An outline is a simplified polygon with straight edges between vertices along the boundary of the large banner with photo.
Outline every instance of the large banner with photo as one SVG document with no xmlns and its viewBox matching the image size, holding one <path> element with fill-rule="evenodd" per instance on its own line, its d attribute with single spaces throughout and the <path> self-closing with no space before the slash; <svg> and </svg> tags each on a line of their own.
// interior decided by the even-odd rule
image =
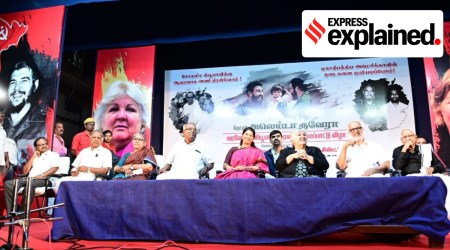
<svg viewBox="0 0 450 250">
<path fill-rule="evenodd" d="M 108 130 L 112 131 L 112 139 L 111 143 L 115 150 L 117 155 L 121 156 L 127 152 L 132 151 L 132 142 L 133 134 L 137 133 L 141 133 L 145 134 L 148 148 L 150 145 L 150 137 L 154 66 L 155 46 L 138 47 L 114 49 L 98 50 L 95 79 L 93 102 L 93 109 L 94 117 L 97 129 Z"/>
<path fill-rule="evenodd" d="M 444 41 L 443 39 L 444 52 L 443 56 L 439 58 L 424 58 L 424 62 L 426 78 L 428 98 L 429 102 L 430 118 L 432 129 L 434 148 L 438 156 L 447 168 L 447 170 L 450 166 L 450 137 L 449 133 L 450 129 L 450 97 L 449 93 L 450 89 L 450 22 L 444 22 Z"/>
<path fill-rule="evenodd" d="M 54 116 L 56 106 L 55 101 L 60 71 L 59 67 L 63 24 L 65 10 L 64 6 L 53 7 L 5 14 L 0 14 L 0 109 L 5 111 L 5 119 L 2 123 L 8 138 L 15 142 L 17 149 L 15 154 L 13 143 L 9 144 L 9 156 L 12 164 L 19 166 L 23 166 L 34 152 L 35 148 L 33 144 L 34 140 L 39 137 L 46 137 L 51 145 L 52 141 Z"/>
<path fill-rule="evenodd" d="M 265 151 L 271 148 L 269 133 L 275 129 L 282 131 L 285 146 L 290 144 L 290 133 L 296 129 L 305 130 L 308 134 L 308 144 L 319 147 L 328 159 L 330 166 L 327 176 L 331 177 L 336 175 L 335 163 L 344 141 L 349 139 L 347 128 L 349 121 L 358 120 L 362 122 L 367 138 L 381 143 L 389 153 L 400 144 L 400 131 L 404 128 L 415 128 L 411 85 L 407 58 L 372 58 L 362 59 L 311 62 L 196 69 L 165 71 L 165 103 L 164 154 L 167 154 L 175 142 L 182 139 L 180 132 L 184 123 L 191 122 L 197 124 L 198 134 L 197 139 L 206 142 L 212 149 L 215 162 L 215 169 L 221 169 L 227 152 L 231 147 L 239 145 L 243 129 L 249 125 L 256 130 L 255 144 Z"/>
</svg>

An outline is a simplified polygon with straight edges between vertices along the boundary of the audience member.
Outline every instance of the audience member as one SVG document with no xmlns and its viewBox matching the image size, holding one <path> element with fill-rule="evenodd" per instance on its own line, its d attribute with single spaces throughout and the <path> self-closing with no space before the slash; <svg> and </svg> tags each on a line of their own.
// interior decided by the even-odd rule
<svg viewBox="0 0 450 250">
<path fill-rule="evenodd" d="M 116 151 L 114 147 L 111 143 L 113 136 L 112 137 L 112 132 L 109 130 L 104 130 L 103 132 L 104 140 L 102 144 L 103 147 L 107 149 L 112 151 L 115 155 Z"/>
<path fill-rule="evenodd" d="M 71 152 L 72 156 L 78 156 L 79 153 L 85 148 L 89 147 L 91 144 L 91 134 L 94 129 L 95 123 L 93 118 L 90 117 L 84 120 L 84 124 L 85 130 L 76 134 L 73 138 L 72 143 Z"/>
<path fill-rule="evenodd" d="M 114 179 L 139 180 L 146 180 L 149 178 L 150 174 L 153 169 L 158 167 L 155 157 L 154 150 L 146 148 L 146 140 L 144 135 L 140 133 L 136 133 L 133 137 L 133 142 L 134 151 L 126 154 L 121 158 L 119 162 L 114 168 Z"/>
<path fill-rule="evenodd" d="M 278 158 L 280 154 L 280 152 L 284 147 L 282 143 L 283 143 L 283 138 L 282 133 L 278 130 L 272 130 L 269 135 L 271 144 L 272 144 L 272 148 L 264 152 L 264 155 L 268 164 L 269 168 L 269 172 L 271 176 L 276 177 L 277 177 L 277 173 L 275 163 Z"/>
<path fill-rule="evenodd" d="M 5 156 L 7 156 L 7 158 L 5 158 L 5 162 L 8 161 L 9 163 L 9 167 L 6 167 L 7 165 L 5 164 L 5 173 L 3 179 L 4 181 L 9 180 L 15 178 L 16 174 L 16 173 L 23 172 L 22 170 L 21 170 L 23 166 L 20 166 L 18 160 L 18 151 L 16 143 L 10 138 L 6 138 L 5 151 Z"/>
<path fill-rule="evenodd" d="M 111 143 L 116 150 L 116 154 L 121 157 L 127 153 L 133 151 L 132 139 L 134 134 L 139 132 L 144 134 L 148 139 L 150 135 L 149 125 L 150 123 L 150 112 L 147 105 L 147 99 L 145 95 L 144 89 L 137 84 L 129 82 L 115 81 L 111 85 L 96 109 L 94 115 L 97 128 L 103 130 L 111 130 L 113 137 Z"/>
<path fill-rule="evenodd" d="M 53 151 L 58 153 L 60 157 L 63 157 L 67 155 L 67 148 L 65 147 L 65 143 L 63 138 L 62 137 L 62 136 L 64 132 L 64 126 L 62 122 L 57 121 L 55 124 L 53 142 Z"/>
<path fill-rule="evenodd" d="M 326 172 L 330 165 L 320 149 L 316 147 L 307 145 L 307 135 L 305 131 L 295 130 L 297 131 L 292 132 L 291 137 L 292 147 L 288 147 L 282 150 L 276 162 L 276 166 L 279 174 L 277 175 L 281 178 L 300 177 L 325 177 Z"/>
<path fill-rule="evenodd" d="M 57 180 L 54 188 L 56 193 L 58 189 L 61 182 L 66 181 L 93 181 L 96 174 L 100 174 L 104 175 L 108 173 L 112 166 L 112 155 L 110 151 L 101 146 L 103 139 L 103 134 L 101 130 L 92 130 L 90 137 L 90 146 L 80 151 L 80 152 L 72 164 L 73 168 L 71 170 L 71 176 L 63 177 Z"/>
<path fill-rule="evenodd" d="M 35 187 L 44 187 L 48 181 L 48 177 L 55 173 L 59 169 L 58 163 L 59 157 L 57 153 L 50 151 L 48 147 L 48 143 L 47 139 L 43 137 L 40 137 L 34 140 L 35 151 L 29 160 L 26 164 L 23 169 L 23 173 L 28 175 L 28 177 L 33 177 L 33 178 L 30 184 L 30 196 L 29 198 L 31 202 L 35 196 Z M 8 213 L 12 211 L 14 192 L 14 180 L 9 180 L 5 182 L 5 202 Z M 20 209 L 20 211 L 24 211 L 27 199 L 28 199 L 26 191 L 24 194 Z M 17 184 L 19 188 L 26 186 L 26 178 L 19 179 Z"/>
<path fill-rule="evenodd" d="M 265 173 L 269 172 L 268 166 L 263 151 L 255 146 L 254 139 L 256 135 L 255 130 L 250 127 L 246 127 L 243 131 L 239 147 L 232 147 L 228 152 L 224 161 L 223 168 L 226 170 L 215 177 L 217 179 L 240 178 L 258 178 L 259 171 L 263 171 Z"/>
<path fill-rule="evenodd" d="M 187 123 L 183 125 L 183 135 L 184 139 L 176 143 L 172 148 L 165 161 L 166 165 L 160 170 L 160 173 L 157 177 L 158 180 L 169 179 L 199 179 L 200 176 L 205 176 L 209 175 L 209 171 L 214 167 L 214 162 L 212 158 L 209 146 L 201 141 L 196 140 L 197 133 L 195 124 L 191 123 Z"/>
<path fill-rule="evenodd" d="M 426 144 L 428 143 L 426 137 L 419 135 L 417 135 L 416 145 Z"/>
<path fill-rule="evenodd" d="M 336 163 L 340 170 L 345 172 L 346 177 L 358 177 L 365 176 L 382 177 L 386 172 L 390 170 L 390 164 L 389 155 L 381 145 L 375 142 L 365 139 L 363 127 L 359 121 L 353 121 L 348 124 L 348 130 L 351 138 L 343 144 L 340 155 L 339 155 Z"/>
</svg>

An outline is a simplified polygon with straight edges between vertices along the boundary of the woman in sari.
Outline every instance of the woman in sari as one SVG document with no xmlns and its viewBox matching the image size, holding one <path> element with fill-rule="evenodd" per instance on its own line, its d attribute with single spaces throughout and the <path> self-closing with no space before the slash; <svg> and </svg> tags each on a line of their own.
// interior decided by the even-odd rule
<svg viewBox="0 0 450 250">
<path fill-rule="evenodd" d="M 135 133 L 132 139 L 133 151 L 125 154 L 114 168 L 114 175 L 113 179 L 124 180 L 147 180 L 154 167 L 158 167 L 157 166 L 153 149 L 146 149 L 146 143 L 145 136 L 140 133 Z"/>
<path fill-rule="evenodd" d="M 255 130 L 250 127 L 246 127 L 243 131 L 239 147 L 232 147 L 227 154 L 223 166 L 225 171 L 219 174 L 214 178 L 218 179 L 239 178 L 258 178 L 258 171 L 262 170 L 266 173 L 270 172 L 269 171 L 268 166 L 263 151 L 255 146 L 254 142 L 255 134 Z"/>
</svg>

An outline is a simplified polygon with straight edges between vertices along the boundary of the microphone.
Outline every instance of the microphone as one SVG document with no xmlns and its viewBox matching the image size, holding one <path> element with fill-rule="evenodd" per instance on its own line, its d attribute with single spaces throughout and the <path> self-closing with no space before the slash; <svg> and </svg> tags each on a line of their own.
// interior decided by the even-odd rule
<svg viewBox="0 0 450 250">
<path fill-rule="evenodd" d="M 97 157 L 98 157 L 98 153 L 94 156 Z"/>
</svg>

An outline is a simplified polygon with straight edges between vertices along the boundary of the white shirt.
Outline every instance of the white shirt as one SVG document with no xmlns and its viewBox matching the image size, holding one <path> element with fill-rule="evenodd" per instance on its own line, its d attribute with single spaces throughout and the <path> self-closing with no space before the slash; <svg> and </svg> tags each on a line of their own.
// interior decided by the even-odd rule
<svg viewBox="0 0 450 250">
<path fill-rule="evenodd" d="M 112 168 L 112 153 L 104 147 L 100 146 L 92 150 L 92 147 L 88 147 L 80 151 L 80 152 L 72 164 L 73 167 L 85 166 L 95 168 Z M 96 174 L 84 172 L 79 172 L 79 177 L 82 178 L 86 177 L 94 180 Z"/>
<path fill-rule="evenodd" d="M 16 143 L 10 138 L 6 138 L 5 152 L 8 152 L 8 155 L 10 164 L 17 166 L 19 164 L 18 161 L 18 151 Z"/>
<path fill-rule="evenodd" d="M 6 131 L 4 130 L 2 125 L 0 125 L 0 166 L 4 166 L 5 164 L 5 156 L 4 154 L 6 146 Z"/>
<path fill-rule="evenodd" d="M 54 167 L 58 167 L 59 169 L 59 157 L 58 153 L 47 150 L 47 151 L 43 153 L 38 157 L 34 159 L 32 163 L 32 167 L 28 175 L 30 177 L 34 177 L 39 175 L 45 172 L 51 168 Z"/>
<path fill-rule="evenodd" d="M 169 153 L 166 159 L 166 164 L 172 165 L 171 170 L 162 174 L 158 175 L 157 179 L 198 179 L 199 175 L 198 171 L 207 165 L 214 162 L 211 156 L 210 150 L 207 144 L 199 141 L 195 141 L 188 144 L 183 140 L 178 142 L 177 142 Z"/>
<path fill-rule="evenodd" d="M 346 174 L 346 177 L 361 177 L 364 172 L 370 168 L 376 167 L 387 161 L 390 161 L 390 157 L 386 150 L 379 144 L 372 141 L 365 140 L 361 145 L 348 146 L 346 154 L 347 166 L 345 170 Z M 382 176 L 381 175 L 370 175 L 374 177 Z"/>
</svg>

